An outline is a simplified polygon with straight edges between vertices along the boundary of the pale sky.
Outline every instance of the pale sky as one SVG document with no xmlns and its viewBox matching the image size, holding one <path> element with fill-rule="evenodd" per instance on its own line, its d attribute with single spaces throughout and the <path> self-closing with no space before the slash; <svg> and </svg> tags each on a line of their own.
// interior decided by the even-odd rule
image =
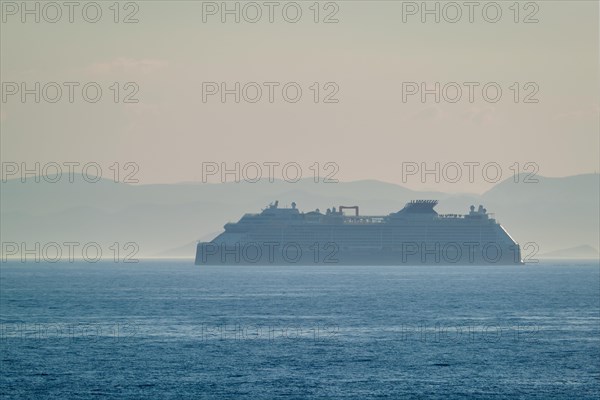
<svg viewBox="0 0 600 400">
<path fill-rule="evenodd" d="M 87 103 L 76 88 L 74 103 L 68 101 L 66 87 L 58 103 L 34 102 L 32 94 L 22 104 L 19 92 L 1 103 L 2 161 L 38 163 L 73 161 L 98 163 L 107 168 L 116 161 L 138 163 L 140 183 L 201 182 L 202 162 L 233 163 L 296 162 L 302 166 L 305 177 L 312 177 L 311 164 L 333 162 L 340 167 L 335 177 L 343 181 L 375 179 L 404 185 L 414 189 L 481 192 L 490 187 L 477 168 L 473 184 L 465 178 L 456 183 L 427 181 L 423 184 L 415 175 L 402 182 L 402 163 L 435 164 L 475 162 L 500 164 L 504 179 L 514 172 L 514 164 L 536 163 L 540 176 L 564 176 L 594 172 L 599 170 L 599 41 L 597 1 L 541 1 L 520 10 L 517 24 L 511 2 L 499 2 L 503 15 L 496 24 L 484 20 L 481 7 L 475 10 L 473 24 L 465 14 L 457 23 L 420 21 L 420 14 L 403 16 L 403 3 L 387 1 L 339 1 L 332 5 L 321 4 L 319 20 L 332 12 L 339 23 L 314 23 L 313 1 L 299 3 L 303 12 L 299 23 L 287 23 L 282 16 L 281 7 L 275 8 L 273 24 L 265 14 L 257 23 L 220 21 L 220 14 L 203 16 L 202 1 L 137 1 L 136 24 L 113 23 L 112 1 L 101 2 L 103 14 L 99 23 L 87 23 L 77 9 L 71 24 L 66 14 L 57 23 L 34 23 L 31 15 L 26 23 L 3 2 L 1 33 L 1 77 L 4 97 L 7 82 L 34 83 L 97 82 L 104 91 L 98 103 Z M 255 81 L 264 89 L 260 101 L 235 103 L 231 94 L 223 104 L 218 94 L 203 101 L 203 82 L 225 82 L 228 87 Z M 407 81 L 430 86 L 459 82 L 464 96 L 454 104 L 444 100 L 436 103 L 432 94 L 422 104 L 419 93 L 403 101 L 402 90 Z M 130 92 L 122 86 L 128 82 L 136 82 L 138 104 L 113 103 L 110 85 L 119 81 L 121 97 Z M 296 82 L 304 92 L 297 104 L 284 101 L 280 88 L 288 82 Z M 502 90 L 502 96 L 496 104 L 482 98 L 481 86 L 494 81 Z M 278 82 L 273 103 L 268 102 L 268 89 L 262 82 Z M 479 82 L 471 103 L 464 82 Z M 335 88 L 337 103 L 323 103 L 323 97 Z M 319 82 L 319 103 L 313 102 L 313 82 Z M 538 103 L 523 103 L 524 97 L 534 91 Z M 514 103 L 514 82 L 519 82 L 519 103 Z M 135 8 L 121 9 L 120 21 Z M 522 23 L 528 14 L 540 22 Z"/>
</svg>

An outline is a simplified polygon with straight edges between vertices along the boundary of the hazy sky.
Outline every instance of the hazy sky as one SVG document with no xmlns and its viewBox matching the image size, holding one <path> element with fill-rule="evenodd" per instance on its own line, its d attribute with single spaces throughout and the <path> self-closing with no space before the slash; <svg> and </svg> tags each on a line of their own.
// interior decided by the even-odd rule
<svg viewBox="0 0 600 400">
<path fill-rule="evenodd" d="M 435 183 L 431 174 L 423 184 L 417 175 L 402 179 L 403 163 L 426 163 L 429 168 L 463 162 L 499 163 L 505 178 L 514 172 L 514 164 L 535 163 L 543 176 L 563 176 L 597 171 L 599 167 L 599 60 L 598 1 L 558 1 L 522 2 L 516 24 L 513 2 L 498 2 L 503 14 L 495 24 L 483 19 L 484 1 L 475 8 L 471 24 L 466 6 L 459 22 L 451 23 L 456 11 L 447 7 L 438 24 L 431 15 L 422 23 L 420 12 L 407 3 L 386 1 L 341 1 L 320 5 L 319 23 L 314 23 L 314 1 L 298 2 L 303 13 L 298 23 L 285 22 L 282 11 L 285 1 L 274 8 L 274 23 L 269 22 L 268 8 L 261 5 L 262 17 L 256 24 L 243 20 L 254 18 L 255 10 L 247 7 L 238 24 L 230 14 L 224 24 L 218 9 L 213 16 L 211 5 L 192 1 L 142 1 L 121 7 L 119 21 L 132 12 L 139 23 L 114 23 L 113 1 L 100 2 L 103 15 L 98 23 L 85 22 L 80 8 L 74 10 L 74 22 L 69 24 L 67 8 L 57 23 L 33 22 L 34 15 L 22 24 L 20 11 L 3 1 L 1 36 L 1 77 L 5 99 L 1 104 L 2 161 L 36 163 L 75 161 L 100 163 L 106 172 L 113 161 L 138 163 L 140 183 L 202 181 L 202 163 L 298 162 L 306 178 L 312 176 L 311 164 L 333 162 L 340 167 L 335 177 L 342 180 L 377 179 L 422 189 L 481 192 L 490 186 L 476 166 L 473 184 L 465 176 L 456 183 Z M 262 90 L 262 98 L 254 103 L 228 95 L 224 104 L 218 94 L 203 99 L 203 82 L 225 82 L 229 88 L 257 81 Z M 29 94 L 23 104 L 19 93 L 7 96 L 7 81 L 27 84 L 56 82 L 63 86 L 63 97 L 54 104 Z M 405 98 L 407 82 L 424 83 L 430 88 L 456 81 L 462 90 L 462 98 L 453 104 L 456 86 L 450 85 L 438 104 L 431 93 L 422 103 L 419 93 Z M 93 104 L 82 99 L 81 86 L 96 81 L 103 91 L 101 100 Z M 303 92 L 296 104 L 283 99 L 282 86 L 295 81 Z M 481 87 L 490 82 L 503 90 L 498 102 L 484 100 Z M 136 82 L 138 104 L 121 102 L 136 86 L 124 87 L 127 82 Z M 71 104 L 64 82 L 80 82 Z M 276 82 L 273 104 L 264 82 Z M 472 103 L 465 82 L 477 82 Z M 324 103 L 325 96 L 337 90 L 337 103 Z M 119 103 L 113 102 L 113 82 L 119 82 Z M 314 81 L 319 83 L 319 101 L 314 103 Z M 255 97 L 255 86 L 249 85 L 246 98 Z M 286 17 L 293 20 L 296 9 L 288 7 Z M 329 13 L 339 23 L 322 23 Z M 56 11 L 47 8 L 45 18 L 52 19 Z M 488 8 L 486 17 L 493 20 L 496 10 Z M 519 87 L 518 102 L 514 99 L 516 81 Z M 47 98 L 54 97 L 53 87 L 48 87 Z M 538 103 L 524 103 L 528 95 Z M 526 18 L 539 20 L 535 23 L 523 23 Z"/>
</svg>

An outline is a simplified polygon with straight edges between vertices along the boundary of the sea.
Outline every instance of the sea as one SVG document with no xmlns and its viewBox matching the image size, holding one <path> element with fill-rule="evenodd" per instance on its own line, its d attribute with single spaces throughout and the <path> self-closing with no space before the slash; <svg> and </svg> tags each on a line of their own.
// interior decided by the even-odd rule
<svg viewBox="0 0 600 400">
<path fill-rule="evenodd" d="M 549 261 L 521 266 L 259 266 L 195 266 L 191 260 L 142 260 L 137 263 L 86 262 L 40 263 L 5 262 L 0 267 L 0 393 L 2 399 L 306 399 L 369 398 L 414 399 L 430 398 L 451 399 L 473 398 L 482 399 L 596 399 L 600 397 L 600 269 L 598 261 Z"/>
</svg>

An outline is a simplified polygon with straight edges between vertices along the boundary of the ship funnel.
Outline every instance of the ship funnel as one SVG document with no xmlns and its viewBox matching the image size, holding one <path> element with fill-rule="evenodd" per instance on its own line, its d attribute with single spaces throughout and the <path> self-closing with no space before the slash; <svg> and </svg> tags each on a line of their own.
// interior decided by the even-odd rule
<svg viewBox="0 0 600 400">
<path fill-rule="evenodd" d="M 339 206 L 339 212 L 342 213 L 344 209 L 351 209 L 355 210 L 355 216 L 358 216 L 359 214 L 359 207 L 357 206 Z"/>
</svg>

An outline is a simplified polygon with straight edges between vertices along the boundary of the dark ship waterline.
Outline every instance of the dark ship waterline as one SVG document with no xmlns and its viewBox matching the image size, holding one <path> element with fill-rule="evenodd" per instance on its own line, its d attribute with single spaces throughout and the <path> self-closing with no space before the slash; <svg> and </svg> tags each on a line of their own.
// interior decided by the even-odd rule
<svg viewBox="0 0 600 400">
<path fill-rule="evenodd" d="M 234 265 L 238 264 L 277 265 L 295 264 L 300 265 L 318 264 L 361 265 L 369 266 L 382 265 L 485 265 L 489 264 L 502 265 L 522 264 L 520 246 L 482 205 L 477 209 L 471 205 L 469 214 L 439 214 L 434 210 L 437 200 L 416 200 L 410 202 L 400 211 L 384 216 L 360 216 L 358 206 L 332 208 L 323 213 L 318 210 L 301 213 L 293 202 L 290 208 L 279 208 L 277 201 L 257 214 L 246 214 L 236 223 L 229 223 L 224 226 L 225 231 L 209 242 L 198 242 L 195 263 L 199 265 Z M 355 215 L 343 215 L 345 209 L 353 210 Z"/>
</svg>

